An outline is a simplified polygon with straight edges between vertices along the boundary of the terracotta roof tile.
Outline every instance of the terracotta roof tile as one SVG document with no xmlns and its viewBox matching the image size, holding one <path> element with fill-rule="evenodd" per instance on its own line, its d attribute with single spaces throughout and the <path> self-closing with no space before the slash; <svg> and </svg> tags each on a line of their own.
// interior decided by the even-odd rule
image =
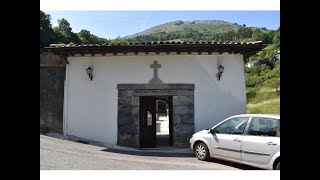
<svg viewBox="0 0 320 180">
<path fill-rule="evenodd" d="M 212 52 L 216 52 L 223 53 L 221 52 L 238 53 L 243 54 L 247 56 L 255 53 L 267 46 L 260 41 L 242 43 L 238 42 L 206 42 L 178 41 L 179 42 L 171 41 L 173 42 L 165 41 L 166 42 L 161 41 L 161 42 L 132 43 L 104 44 L 76 44 L 72 45 L 66 44 L 52 44 L 44 49 L 55 54 L 64 55 L 73 55 L 77 53 L 82 54 L 101 54 L 110 53 L 117 54 L 115 53 L 140 52 L 178 52 L 209 52 L 210 55 Z"/>
</svg>

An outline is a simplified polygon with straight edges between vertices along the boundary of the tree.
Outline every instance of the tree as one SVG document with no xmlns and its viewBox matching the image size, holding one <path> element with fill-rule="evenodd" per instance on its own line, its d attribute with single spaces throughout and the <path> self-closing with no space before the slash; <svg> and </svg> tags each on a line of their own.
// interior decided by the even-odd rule
<svg viewBox="0 0 320 180">
<path fill-rule="evenodd" d="M 70 39 L 69 43 L 80 44 L 82 43 L 78 36 L 76 36 L 78 35 L 72 32 L 69 36 L 69 41 Z"/>
<path fill-rule="evenodd" d="M 121 44 L 128 43 L 128 41 L 127 40 L 122 38 L 119 36 L 117 38 L 110 41 L 110 43 L 115 44 Z"/>
<path fill-rule="evenodd" d="M 99 38 L 99 37 L 94 35 L 90 33 L 90 31 L 83 29 L 77 34 L 79 38 L 83 44 L 98 44 L 107 43 L 107 40 L 103 38 Z"/>
<path fill-rule="evenodd" d="M 280 92 L 280 78 L 272 78 L 274 79 L 270 79 L 267 83 L 266 81 L 267 87 L 268 87 L 272 89 L 275 89 L 276 92 Z"/>
<path fill-rule="evenodd" d="M 275 45 L 276 43 L 276 47 L 279 48 L 280 48 L 280 26 L 279 29 L 275 31 L 272 41 Z"/>
<path fill-rule="evenodd" d="M 83 44 L 92 44 L 96 43 L 96 42 L 93 36 L 90 32 L 90 31 L 83 29 L 78 33 L 78 35 L 80 39 Z"/>
<path fill-rule="evenodd" d="M 271 43 L 272 41 L 272 34 L 270 33 L 265 33 L 260 30 L 261 29 L 257 29 L 253 32 L 252 37 L 252 39 L 256 41 L 262 41 L 267 44 Z"/>
<path fill-rule="evenodd" d="M 251 28 L 244 27 L 240 27 L 237 32 L 237 36 L 240 38 L 238 39 L 251 38 L 253 33 L 251 29 Z"/>
<path fill-rule="evenodd" d="M 40 45 L 41 49 L 43 47 L 49 46 L 54 40 L 54 34 L 51 23 L 51 18 L 49 14 L 45 14 L 44 12 L 40 10 Z"/>
<path fill-rule="evenodd" d="M 158 33 L 159 39 L 159 41 L 161 41 L 165 40 L 166 32 L 160 32 Z"/>
<path fill-rule="evenodd" d="M 55 39 L 56 43 L 64 43 L 64 44 L 68 43 L 68 39 L 67 35 L 60 30 L 59 27 L 54 27 L 53 30 L 55 35 Z"/>
<path fill-rule="evenodd" d="M 64 18 L 58 20 L 58 26 L 52 28 L 50 15 L 49 14 L 45 14 L 44 12 L 40 10 L 40 48 L 42 48 L 48 46 L 53 43 L 75 44 L 82 44 L 80 43 L 89 44 L 97 44 L 108 43 L 108 40 L 104 38 L 100 38 L 90 33 L 90 31 L 84 29 L 77 33 L 72 32 L 72 29 L 70 24 L 69 21 Z"/>
<path fill-rule="evenodd" d="M 56 27 L 55 26 L 54 31 L 57 35 L 57 38 L 58 42 L 61 42 L 66 44 L 71 43 L 77 44 L 81 44 L 81 40 L 79 38 L 76 34 L 72 32 L 72 29 L 69 22 L 64 18 L 60 19 L 58 19 L 58 27 Z"/>
<path fill-rule="evenodd" d="M 66 33 L 72 33 L 72 28 L 70 27 L 70 23 L 64 18 L 60 19 L 58 19 L 58 28 L 62 31 Z"/>
</svg>

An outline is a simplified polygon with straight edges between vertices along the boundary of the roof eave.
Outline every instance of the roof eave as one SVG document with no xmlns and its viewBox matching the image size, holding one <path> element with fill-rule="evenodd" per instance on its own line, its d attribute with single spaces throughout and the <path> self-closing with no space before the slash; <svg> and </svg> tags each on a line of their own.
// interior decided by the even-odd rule
<svg viewBox="0 0 320 180">
<path fill-rule="evenodd" d="M 214 53 L 220 53 L 220 54 L 225 52 L 235 54 L 242 54 L 246 56 L 254 54 L 267 46 L 266 44 L 256 43 L 212 43 L 190 44 L 184 44 L 178 43 L 180 44 L 129 44 L 107 45 L 77 45 L 69 46 L 65 45 L 45 47 L 45 52 L 51 52 L 58 55 L 71 56 L 75 54 L 92 54 L 90 55 L 111 53 L 115 54 L 120 53 L 127 53 L 131 52 L 135 53 L 142 52 L 158 52 L 156 53 L 165 52 L 188 52 L 189 54 L 192 52 L 196 52 L 200 53 L 204 52 L 208 52 L 209 54 Z"/>
</svg>

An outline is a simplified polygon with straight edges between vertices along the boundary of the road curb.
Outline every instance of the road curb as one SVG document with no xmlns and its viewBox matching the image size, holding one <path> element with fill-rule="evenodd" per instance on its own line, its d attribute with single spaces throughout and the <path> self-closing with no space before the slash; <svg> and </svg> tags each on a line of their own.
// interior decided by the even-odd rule
<svg viewBox="0 0 320 180">
<path fill-rule="evenodd" d="M 126 147 L 110 144 L 98 142 L 82 138 L 73 136 L 65 136 L 58 133 L 54 133 L 46 132 L 47 133 L 40 132 L 41 135 L 49 136 L 49 137 L 61 139 L 79 143 L 81 143 L 81 142 L 85 144 L 103 147 L 109 149 L 124 151 L 133 152 L 137 152 L 144 153 L 142 152 L 149 153 L 166 153 L 171 154 L 169 153 L 176 154 L 193 154 L 192 150 L 188 148 L 174 148 L 170 147 L 158 148 L 144 148 L 139 149 Z"/>
</svg>

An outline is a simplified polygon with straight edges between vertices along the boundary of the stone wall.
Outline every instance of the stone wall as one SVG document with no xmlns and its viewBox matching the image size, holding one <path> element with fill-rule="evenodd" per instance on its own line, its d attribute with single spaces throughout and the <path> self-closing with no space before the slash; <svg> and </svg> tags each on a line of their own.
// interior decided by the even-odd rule
<svg viewBox="0 0 320 180">
<path fill-rule="evenodd" d="M 178 148 L 185 148 L 189 147 L 189 140 L 194 131 L 194 84 L 118 84 L 118 139 L 117 144 L 121 146 L 133 147 L 138 148 L 139 146 L 139 96 L 173 96 L 173 118 L 172 116 L 173 124 L 173 147 Z"/>
<path fill-rule="evenodd" d="M 180 90 L 186 92 L 183 94 L 187 94 L 188 95 L 183 95 L 173 96 L 173 140 L 175 147 L 185 147 L 183 148 L 189 147 L 189 140 L 194 132 L 194 99 L 193 92 L 194 91 Z"/>
<path fill-rule="evenodd" d="M 54 57 L 51 55 L 40 55 L 40 130 L 44 130 L 50 132 L 63 133 L 63 111 L 64 89 L 64 84 L 66 67 L 59 58 Z M 54 58 L 59 59 L 53 62 Z M 47 60 L 46 59 L 52 60 L 50 62 Z"/>
</svg>

